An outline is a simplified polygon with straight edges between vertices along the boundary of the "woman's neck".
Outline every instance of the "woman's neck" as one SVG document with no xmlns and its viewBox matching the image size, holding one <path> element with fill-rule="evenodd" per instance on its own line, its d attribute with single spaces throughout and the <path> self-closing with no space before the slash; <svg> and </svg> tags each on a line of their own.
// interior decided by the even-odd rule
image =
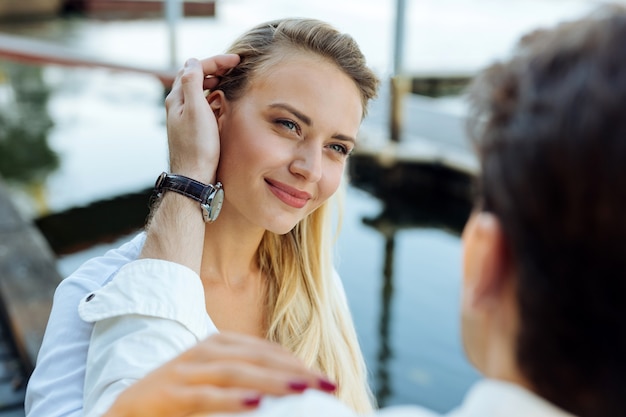
<svg viewBox="0 0 626 417">
<path fill-rule="evenodd" d="M 206 310 L 216 327 L 221 331 L 234 331 L 264 338 L 266 332 L 265 317 L 266 282 L 257 264 L 257 253 L 264 231 L 253 229 L 248 225 L 244 228 L 232 227 L 225 221 L 221 223 L 217 222 L 206 227 L 204 248 L 200 275 L 205 292 Z"/>
<path fill-rule="evenodd" d="M 220 283 L 228 288 L 240 288 L 247 285 L 252 280 L 257 280 L 259 276 L 259 268 L 257 262 L 257 252 L 265 231 L 260 228 L 255 228 L 250 225 L 240 221 L 233 221 L 227 216 L 219 218 L 216 222 L 206 226 L 200 275 L 203 283 L 214 285 Z"/>
</svg>

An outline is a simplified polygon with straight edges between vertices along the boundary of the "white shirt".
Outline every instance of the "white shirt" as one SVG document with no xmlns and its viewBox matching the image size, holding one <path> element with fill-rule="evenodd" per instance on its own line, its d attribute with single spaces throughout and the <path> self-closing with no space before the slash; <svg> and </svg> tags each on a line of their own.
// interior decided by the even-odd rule
<svg viewBox="0 0 626 417">
<path fill-rule="evenodd" d="M 83 409 L 85 374 L 88 350 L 94 323 L 80 319 L 78 312 L 79 302 L 95 291 L 117 278 L 117 274 L 121 267 L 137 259 L 145 240 L 145 233 L 141 232 L 130 241 L 118 248 L 109 251 L 102 256 L 91 259 L 83 264 L 72 274 L 61 282 L 55 292 L 53 303 L 46 330 L 38 355 L 36 366 L 28 382 L 25 399 L 25 409 L 26 417 L 83 417 Z M 335 272 L 336 283 L 344 301 L 346 297 L 340 278 Z"/>
<path fill-rule="evenodd" d="M 205 312 L 204 297 L 199 277 L 187 267 L 161 260 L 144 259 L 132 262 L 122 268 L 114 281 L 81 301 L 79 309 L 81 317 L 88 321 L 96 321 L 89 350 L 87 376 L 85 382 L 85 417 L 100 416 L 126 386 L 216 330 Z M 472 388 L 461 407 L 450 413 L 448 417 L 573 417 L 518 385 L 492 380 L 485 380 L 479 382 Z M 265 399 L 258 410 L 243 414 L 248 417 L 315 416 L 358 417 L 356 413 L 332 396 L 310 389 L 303 395 Z M 374 414 L 379 417 L 437 417 L 433 412 L 419 407 L 391 407 Z"/>
<path fill-rule="evenodd" d="M 80 320 L 77 309 L 79 301 L 111 280 L 122 266 L 137 258 L 145 240 L 145 233 L 139 233 L 134 239 L 117 249 L 111 250 L 101 257 L 94 258 L 86 262 L 72 274 L 61 282 L 55 292 L 53 303 L 46 330 L 38 355 L 36 366 L 28 382 L 25 400 L 26 417 L 81 417 L 83 406 L 83 390 L 88 346 L 94 324 Z"/>
<path fill-rule="evenodd" d="M 206 311 L 203 286 L 198 275 L 190 269 L 175 263 L 150 259 L 142 259 L 131 263 L 121 268 L 115 280 L 81 300 L 78 310 L 81 318 L 94 324 L 87 360 L 84 397 L 84 416 L 100 416 L 109 409 L 114 399 L 128 386 L 162 364 L 188 349 L 217 330 Z"/>
</svg>

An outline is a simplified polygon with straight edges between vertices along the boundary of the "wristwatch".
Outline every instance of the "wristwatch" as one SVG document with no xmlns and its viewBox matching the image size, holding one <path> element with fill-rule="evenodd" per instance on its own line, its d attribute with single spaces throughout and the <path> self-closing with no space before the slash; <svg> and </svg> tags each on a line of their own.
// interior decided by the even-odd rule
<svg viewBox="0 0 626 417">
<path fill-rule="evenodd" d="M 202 213 L 203 219 L 206 223 L 213 223 L 217 218 L 221 209 L 224 197 L 224 191 L 220 182 L 218 182 L 214 185 L 202 183 L 182 175 L 170 174 L 163 172 L 157 179 L 155 185 L 155 190 L 159 198 L 164 191 L 170 190 L 176 192 L 199 202 Z"/>
</svg>

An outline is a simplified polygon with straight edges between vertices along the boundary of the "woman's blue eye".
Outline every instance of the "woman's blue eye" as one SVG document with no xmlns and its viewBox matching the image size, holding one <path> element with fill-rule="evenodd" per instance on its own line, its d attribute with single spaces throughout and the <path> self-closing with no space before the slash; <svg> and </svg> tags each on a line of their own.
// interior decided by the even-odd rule
<svg viewBox="0 0 626 417">
<path fill-rule="evenodd" d="M 283 119 L 285 120 L 278 120 L 278 123 L 282 124 L 284 126 L 288 129 L 296 132 L 300 129 L 299 128 L 298 124 L 290 120 L 289 120 Z"/>
<path fill-rule="evenodd" d="M 351 153 L 346 146 L 339 144 L 331 144 L 330 147 L 333 150 L 343 155 L 348 155 Z"/>
</svg>

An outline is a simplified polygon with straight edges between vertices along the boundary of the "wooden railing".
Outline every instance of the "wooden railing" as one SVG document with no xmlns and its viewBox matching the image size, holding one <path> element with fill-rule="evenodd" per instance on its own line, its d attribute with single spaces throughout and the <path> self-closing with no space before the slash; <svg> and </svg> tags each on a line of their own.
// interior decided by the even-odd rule
<svg viewBox="0 0 626 417">
<path fill-rule="evenodd" d="M 111 70 L 147 74 L 157 77 L 163 84 L 166 89 L 170 88 L 176 74 L 176 70 L 172 69 L 153 68 L 122 64 L 102 59 L 82 53 L 77 52 L 69 48 L 52 43 L 8 34 L 0 34 L 0 58 L 29 64 L 50 65 L 58 65 L 76 67 L 107 68 Z"/>
</svg>

